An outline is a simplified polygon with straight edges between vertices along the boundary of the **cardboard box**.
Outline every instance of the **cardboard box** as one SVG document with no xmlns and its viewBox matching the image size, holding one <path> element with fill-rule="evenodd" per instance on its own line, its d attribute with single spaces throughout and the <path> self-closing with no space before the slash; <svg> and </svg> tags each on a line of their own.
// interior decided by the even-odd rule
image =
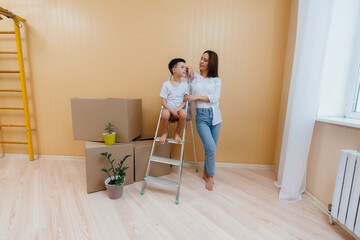
<svg viewBox="0 0 360 240">
<path fill-rule="evenodd" d="M 133 142 L 134 146 L 135 166 L 135 181 L 141 181 L 144 179 L 146 172 L 152 145 L 153 140 L 138 140 Z M 152 162 L 149 175 L 157 177 L 170 174 L 170 165 L 161 163 Z M 170 158 L 171 148 L 169 143 L 162 144 L 156 143 L 154 154 L 156 156 Z"/>
<path fill-rule="evenodd" d="M 86 174 L 87 192 L 89 193 L 104 190 L 105 186 L 104 182 L 108 175 L 100 170 L 103 168 L 109 168 L 110 166 L 108 161 L 104 157 L 100 156 L 100 153 L 107 152 L 112 154 L 112 159 L 116 159 L 113 164 L 117 166 L 117 165 L 127 154 L 132 155 L 126 159 L 123 166 L 130 167 L 126 170 L 125 185 L 130 184 L 134 182 L 134 168 L 133 143 L 118 144 L 112 145 L 106 145 L 100 142 L 86 142 L 85 147 Z"/>
<path fill-rule="evenodd" d="M 74 140 L 95 141 L 103 141 L 102 133 L 106 132 L 105 128 L 108 123 L 112 123 L 114 126 L 117 134 L 116 138 L 116 142 L 123 143 L 127 143 L 131 141 L 142 134 L 142 104 L 141 99 L 115 99 L 117 98 L 99 99 L 71 98 L 71 101 L 72 118 L 73 126 L 73 134 Z"/>
</svg>

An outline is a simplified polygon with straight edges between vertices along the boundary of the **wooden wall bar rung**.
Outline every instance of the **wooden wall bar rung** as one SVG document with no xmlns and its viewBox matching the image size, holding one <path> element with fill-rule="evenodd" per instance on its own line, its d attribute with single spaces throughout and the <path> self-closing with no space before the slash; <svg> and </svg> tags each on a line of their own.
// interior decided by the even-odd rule
<svg viewBox="0 0 360 240">
<path fill-rule="evenodd" d="M 3 51 L 5 52 L 0 52 L 0 54 L 17 54 L 17 52 L 9 51 Z"/>
<path fill-rule="evenodd" d="M 27 144 L 27 142 L 15 141 L 0 141 L 1 144 Z"/>
<path fill-rule="evenodd" d="M 24 110 L 24 108 L 16 107 L 0 107 L 0 110 Z"/>
<path fill-rule="evenodd" d="M 25 125 L 11 124 L 0 124 L 0 127 L 27 127 Z"/>
<path fill-rule="evenodd" d="M 0 14 L 7 17 L 12 18 L 14 17 L 18 19 L 19 21 L 24 22 L 27 20 L 25 19 L 24 19 L 18 16 L 14 13 L 11 14 L 7 11 L 9 10 L 3 9 L 5 8 L 0 7 Z"/>
<path fill-rule="evenodd" d="M 15 34 L 15 31 L 0 31 L 0 34 Z"/>
<path fill-rule="evenodd" d="M 0 73 L 20 73 L 20 71 L 14 70 L 0 70 Z"/>
<path fill-rule="evenodd" d="M 22 90 L 12 89 L 0 89 L 0 92 L 22 92 Z"/>
</svg>

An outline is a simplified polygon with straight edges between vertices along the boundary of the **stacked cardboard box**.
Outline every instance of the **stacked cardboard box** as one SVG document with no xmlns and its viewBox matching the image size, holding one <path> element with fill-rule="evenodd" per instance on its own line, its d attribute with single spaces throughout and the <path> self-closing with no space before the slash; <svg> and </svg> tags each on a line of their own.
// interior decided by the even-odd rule
<svg viewBox="0 0 360 240">
<path fill-rule="evenodd" d="M 113 145 L 106 145 L 101 142 L 91 142 L 87 141 L 85 146 L 86 164 L 87 193 L 99 191 L 105 189 L 104 181 L 108 178 L 108 175 L 99 170 L 105 168 L 109 168 L 109 164 L 108 161 L 104 161 L 105 159 L 100 156 L 100 153 L 107 152 L 112 154 L 112 159 L 116 159 L 113 164 L 117 166 L 120 161 L 127 155 L 132 155 L 125 160 L 123 167 L 130 167 L 126 170 L 125 185 L 130 184 L 134 182 L 134 168 L 133 147 L 133 143 L 117 143 Z"/>
<path fill-rule="evenodd" d="M 115 165 L 127 155 L 132 155 L 125 161 L 124 166 L 130 167 L 126 171 L 126 179 L 125 184 L 130 184 L 134 182 L 143 180 L 149 159 L 152 142 L 151 140 L 133 140 L 141 135 L 142 131 L 142 104 L 141 99 L 98 99 L 72 98 L 71 102 L 73 129 L 74 140 L 82 140 L 87 141 L 85 147 L 86 171 L 87 192 L 89 193 L 106 189 L 103 182 L 108 176 L 99 169 L 108 167 L 108 162 L 101 157 L 100 153 L 105 152 L 112 153 L 112 158 L 116 159 Z M 116 135 L 116 144 L 112 145 L 105 145 L 103 142 L 102 133 L 105 132 L 105 127 L 108 123 L 112 123 L 115 127 Z M 169 165 L 160 164 L 152 166 L 150 176 L 160 176 L 168 174 L 170 170 Z M 157 147 L 154 154 L 163 157 L 170 157 L 170 144 L 165 144 Z"/>
<path fill-rule="evenodd" d="M 135 159 L 134 163 L 135 169 L 135 181 L 142 181 L 145 176 L 150 155 L 153 142 L 152 140 L 144 140 L 140 139 L 134 142 L 134 153 Z M 170 165 L 166 164 L 152 162 L 149 175 L 157 177 L 170 174 Z M 171 152 L 171 147 L 169 143 L 163 144 L 158 144 L 154 150 L 154 155 L 161 157 L 170 158 Z"/>
<path fill-rule="evenodd" d="M 108 123 L 112 123 L 115 127 L 115 132 L 117 133 L 116 140 L 117 143 L 128 143 L 142 134 L 142 104 L 141 99 L 96 99 L 76 98 L 72 98 L 71 101 L 73 129 L 74 140 L 95 141 L 103 141 L 102 133 L 105 133 L 105 127 Z"/>
</svg>

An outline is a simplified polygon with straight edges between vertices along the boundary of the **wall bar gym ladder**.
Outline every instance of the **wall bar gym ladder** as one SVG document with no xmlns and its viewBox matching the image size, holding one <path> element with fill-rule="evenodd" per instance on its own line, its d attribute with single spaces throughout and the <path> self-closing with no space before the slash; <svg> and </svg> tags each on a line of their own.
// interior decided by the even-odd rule
<svg viewBox="0 0 360 240">
<path fill-rule="evenodd" d="M 20 29 L 21 22 L 25 22 L 27 20 L 20 17 L 1 7 L 0 8 L 0 14 L 14 20 L 14 25 L 15 31 L 4 31 L 0 32 L 0 34 L 15 34 L 17 48 L 17 52 L 11 51 L 4 51 L 0 52 L 0 54 L 17 54 L 19 66 L 19 70 L 0 70 L 0 73 L 9 73 L 20 74 L 21 85 L 21 89 L 0 89 L 0 93 L 6 92 L 11 93 L 22 93 L 23 107 L 0 107 L 0 110 L 20 110 L 24 111 L 25 121 L 25 125 L 13 124 L 0 124 L 0 128 L 5 127 L 22 127 L 26 128 L 27 138 L 27 142 L 19 141 L 0 141 L 1 144 L 28 144 L 29 158 L 30 160 L 34 160 L 34 154 L 30 119 L 28 99 L 24 66 L 23 54 L 22 49 Z M 4 19 L 0 16 L 0 20 Z"/>
</svg>

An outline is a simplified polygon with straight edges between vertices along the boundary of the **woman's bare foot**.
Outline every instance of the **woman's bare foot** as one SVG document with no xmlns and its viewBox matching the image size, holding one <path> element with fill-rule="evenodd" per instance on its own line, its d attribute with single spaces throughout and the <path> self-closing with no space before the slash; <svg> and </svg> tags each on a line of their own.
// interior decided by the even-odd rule
<svg viewBox="0 0 360 240">
<path fill-rule="evenodd" d="M 206 182 L 207 180 L 207 175 L 205 171 L 203 174 L 203 178 Z"/>
<path fill-rule="evenodd" d="M 213 187 L 214 183 L 213 178 L 212 176 L 208 176 L 206 182 L 206 188 L 207 190 L 212 191 L 213 189 Z"/>
<path fill-rule="evenodd" d="M 165 133 L 160 137 L 159 142 L 160 144 L 164 144 L 165 142 L 167 137 L 167 133 Z"/>
<path fill-rule="evenodd" d="M 175 142 L 180 143 L 181 141 L 181 139 L 178 133 L 175 133 Z"/>
<path fill-rule="evenodd" d="M 205 172 L 203 174 L 203 178 L 206 182 L 210 176 Z M 214 185 L 214 180 L 213 183 Z M 213 177 L 212 178 L 213 180 Z"/>
</svg>

